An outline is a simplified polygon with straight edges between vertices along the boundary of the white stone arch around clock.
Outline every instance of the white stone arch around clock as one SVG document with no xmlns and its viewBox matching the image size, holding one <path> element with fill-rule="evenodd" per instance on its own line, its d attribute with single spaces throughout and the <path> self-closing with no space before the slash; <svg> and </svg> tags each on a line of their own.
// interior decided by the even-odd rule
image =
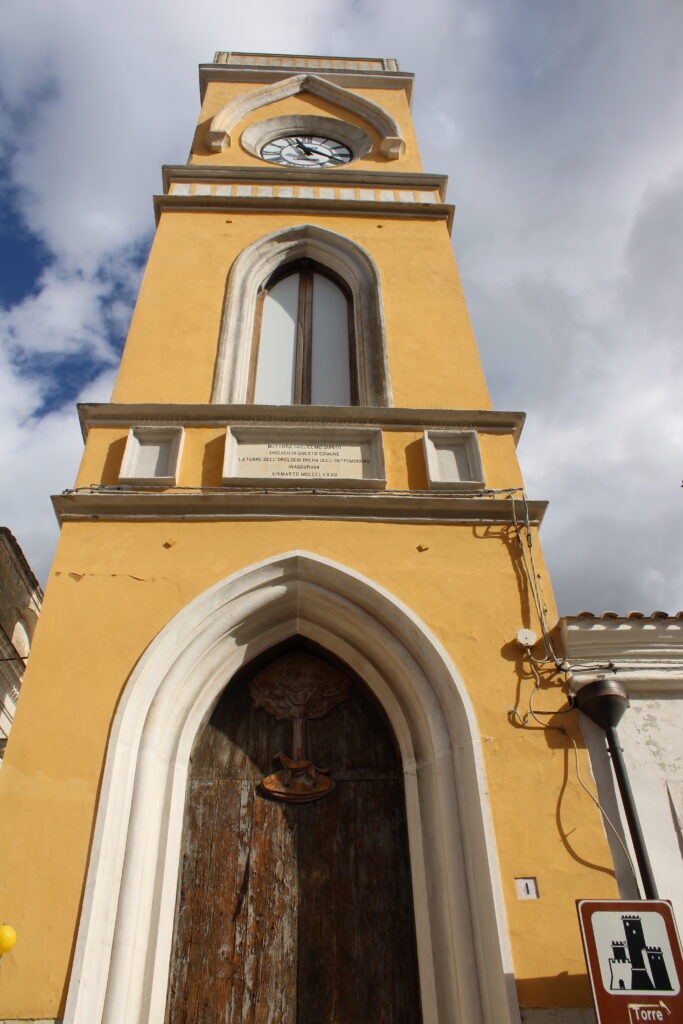
<svg viewBox="0 0 683 1024">
<path fill-rule="evenodd" d="M 404 772 L 411 867 L 424 1024 L 515 1024 L 519 1019 L 478 734 L 469 700 L 454 666 L 439 643 L 407 607 L 381 587 L 350 569 L 306 552 L 294 551 L 246 568 L 211 587 L 178 613 L 150 644 L 128 682 L 116 714 L 109 743 L 64 1024 L 163 1024 L 171 953 L 188 764 L 193 742 L 235 672 L 258 654 L 292 635 L 304 635 L 337 655 L 364 679 L 384 708 L 399 744 Z"/>
<path fill-rule="evenodd" d="M 319 76 L 308 74 L 300 74 L 250 91 L 226 103 L 213 118 L 207 134 L 207 144 L 212 150 L 223 151 L 231 145 L 231 131 L 248 114 L 255 110 L 302 92 L 308 92 L 331 102 L 341 110 L 350 112 L 363 119 L 377 131 L 380 137 L 380 153 L 388 159 L 396 159 L 404 154 L 406 145 L 399 125 L 395 118 L 377 104 L 366 98 L 337 85 Z"/>
</svg>

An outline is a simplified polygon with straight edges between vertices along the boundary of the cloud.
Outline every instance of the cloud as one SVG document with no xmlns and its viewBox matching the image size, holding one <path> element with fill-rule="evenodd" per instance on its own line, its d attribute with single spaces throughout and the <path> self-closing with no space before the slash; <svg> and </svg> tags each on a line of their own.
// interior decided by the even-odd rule
<svg viewBox="0 0 683 1024">
<path fill-rule="evenodd" d="M 94 348 L 105 354 L 100 328 L 100 305 L 107 291 L 103 282 L 78 275 L 68 274 L 55 267 L 50 267 L 44 271 L 38 283 L 38 291 L 7 311 L 0 311 L 0 331 L 6 343 L 12 348 L 30 355 L 47 352 L 69 352 L 77 349 Z"/>
<path fill-rule="evenodd" d="M 2 523 L 10 526 L 29 558 L 32 567 L 43 581 L 53 555 L 58 533 L 57 523 L 50 502 L 50 495 L 59 493 L 74 481 L 82 453 L 82 440 L 75 410 L 71 404 L 36 420 L 28 412 L 41 404 L 40 388 L 35 380 L 28 381 L 18 376 L 3 356 L 0 360 L 0 393 L 4 394 L 0 407 L 0 434 L 4 441 L 0 449 L 0 477 L 3 481 Z M 108 400 L 113 383 L 113 370 L 102 374 L 76 397 L 81 401 Z"/>
<path fill-rule="evenodd" d="M 485 368 L 497 408 L 524 408 L 529 416 L 520 452 L 531 494 L 552 500 L 541 535 L 563 611 L 666 607 L 683 604 L 679 530 L 683 440 L 680 409 L 681 231 L 683 216 L 683 64 L 679 61 L 683 7 L 677 0 L 578 0 L 570 6 L 538 0 L 431 0 L 426 8 L 404 0 L 343 3 L 339 0 L 262 1 L 239 8 L 214 0 L 197 0 L 192 9 L 157 0 L 104 7 L 81 0 L 26 0 L 3 9 L 0 37 L 0 142 L 14 210 L 50 254 L 29 296 L 0 313 L 5 349 L 0 384 L 13 398 L 1 415 L 10 438 L 3 467 L 14 484 L 2 513 L 42 575 L 47 560 L 46 493 L 72 483 L 80 443 L 72 401 L 88 379 L 108 387 L 153 228 L 151 194 L 160 188 L 160 164 L 184 162 L 197 109 L 196 65 L 221 48 L 395 56 L 416 75 L 414 115 L 426 170 L 449 173 L 451 201 L 457 203 L 454 243 Z M 54 391 L 55 375 L 67 380 L 75 364 L 80 358 L 84 376 Z"/>
</svg>

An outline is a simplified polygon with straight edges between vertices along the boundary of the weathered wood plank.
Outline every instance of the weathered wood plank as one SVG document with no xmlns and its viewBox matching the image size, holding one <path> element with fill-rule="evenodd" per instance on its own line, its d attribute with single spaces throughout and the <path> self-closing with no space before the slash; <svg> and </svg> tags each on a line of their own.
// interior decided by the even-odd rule
<svg viewBox="0 0 683 1024">
<path fill-rule="evenodd" d="M 292 726 L 255 708 L 246 691 L 251 673 L 245 672 L 229 686 L 194 749 L 187 795 L 184 844 L 176 916 L 176 939 L 170 975 L 166 1024 L 418 1024 L 421 1020 L 402 773 L 388 725 L 363 685 L 356 679 L 351 697 L 324 718 L 307 722 L 308 755 L 321 765 L 333 766 L 338 788 L 324 800 L 300 806 L 268 799 L 259 788 L 259 780 L 271 772 L 277 752 L 291 749 Z"/>
</svg>

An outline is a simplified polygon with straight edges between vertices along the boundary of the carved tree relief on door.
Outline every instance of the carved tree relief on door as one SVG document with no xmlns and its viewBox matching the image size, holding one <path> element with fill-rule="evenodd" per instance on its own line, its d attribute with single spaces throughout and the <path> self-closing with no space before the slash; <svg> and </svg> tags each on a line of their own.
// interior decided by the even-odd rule
<svg viewBox="0 0 683 1024">
<path fill-rule="evenodd" d="M 193 750 L 187 793 L 182 857 L 166 1024 L 420 1024 L 421 1018 L 402 770 L 387 722 L 363 683 L 322 653 L 305 643 L 280 649 L 243 670 L 227 688 Z"/>
</svg>

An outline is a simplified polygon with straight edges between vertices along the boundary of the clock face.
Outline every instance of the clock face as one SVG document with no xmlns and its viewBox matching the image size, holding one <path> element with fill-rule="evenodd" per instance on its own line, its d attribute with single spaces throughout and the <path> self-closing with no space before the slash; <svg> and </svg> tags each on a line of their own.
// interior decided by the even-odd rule
<svg viewBox="0 0 683 1024">
<path fill-rule="evenodd" d="M 264 145 L 260 152 L 262 159 L 275 164 L 298 167 L 332 167 L 346 164 L 354 158 L 351 150 L 344 144 L 334 139 L 318 135 L 292 134 L 277 137 Z"/>
</svg>

